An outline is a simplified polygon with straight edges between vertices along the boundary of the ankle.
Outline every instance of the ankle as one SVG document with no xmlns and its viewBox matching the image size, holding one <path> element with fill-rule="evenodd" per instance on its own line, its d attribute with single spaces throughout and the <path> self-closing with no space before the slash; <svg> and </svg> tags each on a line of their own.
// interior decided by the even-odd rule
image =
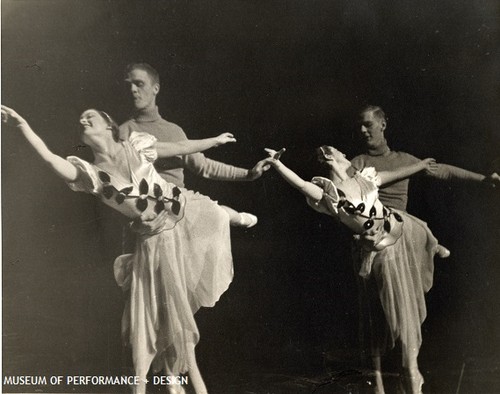
<svg viewBox="0 0 500 394">
<path fill-rule="evenodd" d="M 422 375 L 417 367 L 413 368 L 411 368 L 406 371 L 406 379 L 408 387 L 408 390 L 413 394 L 421 394 L 422 392 L 422 387 L 424 383 L 424 379 Z"/>
</svg>

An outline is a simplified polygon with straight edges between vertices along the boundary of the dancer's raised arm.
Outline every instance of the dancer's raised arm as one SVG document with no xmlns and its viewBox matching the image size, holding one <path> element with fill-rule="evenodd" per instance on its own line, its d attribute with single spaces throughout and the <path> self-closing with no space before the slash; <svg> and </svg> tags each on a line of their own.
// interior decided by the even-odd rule
<svg viewBox="0 0 500 394">
<path fill-rule="evenodd" d="M 165 158 L 180 155 L 185 155 L 203 151 L 231 142 L 237 142 L 232 133 L 223 133 L 218 136 L 211 138 L 195 140 L 184 140 L 177 142 L 157 142 L 155 145 L 159 158 Z"/>
<path fill-rule="evenodd" d="M 428 158 L 410 165 L 401 167 L 390 171 L 379 171 L 378 174 L 377 186 L 381 186 L 389 183 L 407 178 L 423 170 L 425 170 L 430 173 L 437 171 L 438 167 L 435 160 L 436 159 Z M 317 150 L 318 156 L 318 160 L 326 165 L 330 171 L 331 181 L 337 176 L 341 180 L 348 176 L 346 166 L 353 168 L 351 163 L 346 159 L 344 154 L 333 147 L 324 145 Z"/>
<path fill-rule="evenodd" d="M 43 141 L 31 128 L 25 119 L 12 109 L 3 105 L 1 107 L 1 117 L 3 123 L 19 128 L 27 140 L 38 154 L 49 166 L 57 175 L 66 181 L 71 182 L 76 180 L 79 174 L 78 169 L 72 164 L 65 159 L 51 152 Z"/>
<path fill-rule="evenodd" d="M 316 201 L 322 200 L 323 195 L 323 189 L 317 186 L 310 182 L 304 180 L 294 172 L 283 164 L 279 159 L 280 155 L 284 150 L 283 148 L 280 152 L 270 149 L 265 148 L 266 152 L 271 156 L 265 161 L 269 164 L 274 167 L 281 176 L 293 187 L 300 191 L 304 195 Z"/>
</svg>

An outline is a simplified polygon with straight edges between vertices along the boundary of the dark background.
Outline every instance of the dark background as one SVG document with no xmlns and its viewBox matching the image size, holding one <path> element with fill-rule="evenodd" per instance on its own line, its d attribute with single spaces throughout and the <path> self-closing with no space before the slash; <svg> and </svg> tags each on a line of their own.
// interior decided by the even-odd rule
<svg viewBox="0 0 500 394">
<path fill-rule="evenodd" d="M 331 143 L 351 156 L 358 153 L 352 127 L 357 108 L 367 103 L 381 105 L 389 115 L 388 136 L 390 147 L 483 173 L 499 169 L 499 6 L 494 0 L 432 0 L 205 1 L 188 3 L 182 1 L 2 0 L 2 102 L 21 113 L 56 153 L 91 159 L 87 148 L 78 148 L 78 116 L 88 107 L 104 109 L 122 123 L 131 107 L 122 77 L 125 64 L 143 60 L 153 65 L 161 74 L 160 114 L 183 127 L 190 138 L 210 137 L 222 131 L 235 132 L 239 143 L 207 152 L 209 157 L 248 168 L 264 156 L 263 147 L 288 148 L 283 160 L 306 178 L 314 174 L 313 147 Z M 260 223 L 250 230 L 232 229 L 235 280 L 216 307 L 198 312 L 201 340 L 198 349 L 199 364 L 213 393 L 227 376 L 252 376 L 262 374 L 320 375 L 329 369 L 364 368 L 358 352 L 356 276 L 350 265 L 350 235 L 331 220 L 308 209 L 302 197 L 271 171 L 255 183 L 223 183 L 187 177 L 187 186 L 235 208 L 258 214 Z M 123 301 L 113 277 L 112 261 L 121 251 L 121 219 L 89 196 L 72 192 L 44 166 L 16 130 L 2 129 L 3 319 L 3 375 L 119 375 L 130 366 L 127 352 L 122 350 L 119 334 Z M 436 260 L 435 284 L 428 296 L 428 317 L 424 325 L 420 361 L 428 392 L 454 392 L 462 370 L 462 392 L 500 392 L 488 373 L 500 370 L 499 193 L 474 184 L 454 184 L 418 179 L 413 182 L 409 211 L 427 221 L 435 234 L 453 253 L 447 261 Z M 396 354 L 386 367 L 395 370 L 400 358 Z M 79 392 L 98 392 L 100 388 L 76 387 Z"/>
</svg>

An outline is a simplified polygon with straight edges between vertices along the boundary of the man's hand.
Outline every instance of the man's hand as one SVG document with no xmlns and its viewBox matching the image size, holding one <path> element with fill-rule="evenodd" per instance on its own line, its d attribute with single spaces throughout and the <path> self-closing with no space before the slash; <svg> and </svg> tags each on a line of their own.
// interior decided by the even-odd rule
<svg viewBox="0 0 500 394">
<path fill-rule="evenodd" d="M 371 229 L 359 235 L 357 234 L 354 235 L 354 238 L 362 248 L 366 251 L 378 251 L 381 249 L 376 246 L 380 243 L 383 233 L 383 232 L 378 229 Z"/>
<path fill-rule="evenodd" d="M 438 171 L 439 167 L 435 159 L 431 158 L 426 158 L 428 159 L 423 159 L 421 162 L 423 169 L 427 175 L 431 175 L 436 173 Z"/>
<path fill-rule="evenodd" d="M 165 218 L 168 213 L 165 209 L 159 214 L 157 215 L 153 213 L 144 213 L 138 218 L 133 221 L 130 226 L 131 230 L 141 235 L 148 235 L 157 233 L 161 229 L 165 223 Z"/>
<path fill-rule="evenodd" d="M 248 173 L 246 179 L 250 181 L 256 180 L 257 179 L 261 177 L 263 173 L 270 169 L 270 165 L 267 158 L 263 160 L 259 161 L 252 169 L 248 170 Z"/>
</svg>

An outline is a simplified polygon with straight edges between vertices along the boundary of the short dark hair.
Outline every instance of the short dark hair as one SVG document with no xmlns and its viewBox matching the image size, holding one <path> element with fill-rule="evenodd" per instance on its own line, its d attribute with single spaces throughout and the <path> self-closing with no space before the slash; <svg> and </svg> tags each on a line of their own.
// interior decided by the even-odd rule
<svg viewBox="0 0 500 394">
<path fill-rule="evenodd" d="M 125 71 L 125 77 L 126 75 L 134 70 L 138 69 L 144 71 L 148 74 L 151 79 L 153 83 L 160 84 L 160 78 L 159 73 L 156 71 L 157 70 L 147 63 L 141 62 L 137 63 L 131 63 L 126 66 Z"/>
<path fill-rule="evenodd" d="M 374 116 L 378 118 L 379 120 L 387 122 L 387 117 L 385 113 L 381 107 L 379 106 L 370 105 L 366 105 L 357 113 L 360 115 L 368 112 L 372 112 Z"/>
<path fill-rule="evenodd" d="M 99 114 L 106 122 L 111 128 L 113 138 L 115 142 L 119 142 L 124 140 L 120 137 L 120 132 L 118 124 L 105 112 L 100 110 L 96 110 Z"/>
</svg>

